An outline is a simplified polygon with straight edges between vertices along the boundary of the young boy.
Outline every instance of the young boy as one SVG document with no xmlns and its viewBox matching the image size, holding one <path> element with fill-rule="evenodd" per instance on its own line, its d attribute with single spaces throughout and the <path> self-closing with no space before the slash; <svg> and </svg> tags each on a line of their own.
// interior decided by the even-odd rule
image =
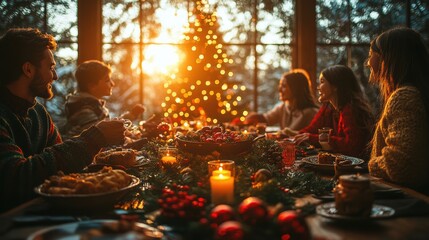
<svg viewBox="0 0 429 240">
<path fill-rule="evenodd" d="M 79 65 L 75 73 L 75 77 L 77 81 L 77 91 L 73 94 L 68 96 L 65 105 L 67 121 L 62 133 L 68 137 L 78 135 L 85 129 L 104 119 L 109 119 L 109 110 L 105 106 L 105 101 L 101 98 L 112 94 L 112 90 L 115 84 L 111 78 L 111 67 L 104 63 L 96 60 L 88 60 Z M 137 104 L 131 109 L 122 114 L 120 117 L 125 119 L 134 120 L 141 116 L 145 109 L 141 104 Z"/>
</svg>

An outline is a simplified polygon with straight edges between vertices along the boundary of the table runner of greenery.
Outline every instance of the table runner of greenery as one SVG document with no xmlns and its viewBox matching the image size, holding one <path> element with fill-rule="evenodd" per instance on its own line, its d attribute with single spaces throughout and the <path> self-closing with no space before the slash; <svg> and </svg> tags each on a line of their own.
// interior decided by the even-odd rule
<svg viewBox="0 0 429 240">
<path fill-rule="evenodd" d="M 158 149 L 166 144 L 162 141 L 152 140 L 141 149 L 144 156 L 149 162 L 137 170 L 130 170 L 129 173 L 136 175 L 142 179 L 144 187 L 139 189 L 122 202 L 120 206 L 129 210 L 142 208 L 147 213 L 156 211 L 161 213 L 156 220 L 161 224 L 176 225 L 184 226 L 193 222 L 201 222 L 214 206 L 210 204 L 210 184 L 208 176 L 207 161 L 223 158 L 216 152 L 209 155 L 197 155 L 180 151 L 177 164 L 169 165 L 163 165 L 159 160 Z M 251 152 L 227 158 L 234 161 L 236 166 L 235 188 L 233 208 L 237 208 L 242 201 L 250 196 L 259 198 L 268 206 L 275 206 L 281 210 L 295 210 L 295 199 L 309 194 L 323 194 L 331 191 L 333 187 L 333 181 L 323 179 L 311 172 L 303 172 L 296 168 L 286 169 L 282 167 L 281 147 L 273 140 L 262 139 L 254 143 Z M 184 206 L 187 198 L 200 203 L 193 206 Z M 172 209 L 177 211 L 176 215 L 161 214 Z M 255 178 L 255 173 L 259 171 L 260 175 Z M 180 210 L 186 210 L 180 215 Z"/>
</svg>

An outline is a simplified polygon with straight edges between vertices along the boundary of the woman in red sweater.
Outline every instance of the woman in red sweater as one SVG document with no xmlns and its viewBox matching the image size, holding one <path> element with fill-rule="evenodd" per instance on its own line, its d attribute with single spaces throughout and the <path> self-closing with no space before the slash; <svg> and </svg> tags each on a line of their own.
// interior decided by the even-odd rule
<svg viewBox="0 0 429 240">
<path fill-rule="evenodd" d="M 358 82 L 352 70 L 346 66 L 340 65 L 336 65 L 327 68 L 322 71 L 320 75 L 320 83 L 317 88 L 319 92 L 319 100 L 323 105 L 311 122 L 310 125 L 299 131 L 295 138 L 297 144 L 307 140 L 312 145 L 320 147 L 318 129 L 325 128 L 332 128 L 329 142 L 329 146 L 333 152 L 368 160 L 370 151 L 368 145 L 372 137 L 375 120 L 370 107 L 366 100 Z"/>
</svg>

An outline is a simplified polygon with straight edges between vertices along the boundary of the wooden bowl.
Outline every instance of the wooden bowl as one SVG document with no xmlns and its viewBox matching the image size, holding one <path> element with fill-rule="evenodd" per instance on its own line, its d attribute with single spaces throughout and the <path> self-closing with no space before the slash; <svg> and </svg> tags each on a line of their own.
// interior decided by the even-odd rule
<svg viewBox="0 0 429 240">
<path fill-rule="evenodd" d="M 232 156 L 250 152 L 254 143 L 258 140 L 265 137 L 264 135 L 260 135 L 252 140 L 246 140 L 237 142 L 225 143 L 200 142 L 185 140 L 176 137 L 176 142 L 179 149 L 186 152 L 202 155 L 206 154 L 210 154 L 214 152 L 219 152 L 223 156 Z"/>
</svg>

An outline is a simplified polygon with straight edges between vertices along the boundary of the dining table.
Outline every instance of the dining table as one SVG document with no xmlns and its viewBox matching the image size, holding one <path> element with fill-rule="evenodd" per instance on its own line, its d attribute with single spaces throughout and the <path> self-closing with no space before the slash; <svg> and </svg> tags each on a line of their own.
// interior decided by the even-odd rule
<svg viewBox="0 0 429 240">
<path fill-rule="evenodd" d="M 311 239 L 322 240 L 322 239 L 331 240 L 343 239 L 358 240 L 364 239 L 368 240 L 391 239 L 429 239 L 429 196 L 406 187 L 394 184 L 379 178 L 371 177 L 366 171 L 362 171 L 358 174 L 361 174 L 370 178 L 374 193 L 374 204 L 387 207 L 394 210 L 391 214 L 380 217 L 358 218 L 344 218 L 340 216 L 326 216 L 317 211 L 317 207 L 332 204 L 335 200 L 333 194 L 319 195 L 309 194 L 296 199 L 295 204 L 297 208 L 308 205 L 314 206 L 316 210 L 306 215 L 304 219 L 310 233 Z M 135 210 L 113 209 L 103 212 L 92 213 L 76 212 L 58 213 L 50 209 L 50 203 L 41 197 L 37 197 L 0 215 L 0 239 L 28 239 L 31 235 L 32 239 L 51 239 L 47 236 L 38 236 L 37 234 L 47 229 L 68 224 L 98 220 L 119 220 L 126 216 L 140 213 Z M 315 171 L 323 178 L 329 179 L 333 177 L 333 172 L 319 171 L 306 165 L 301 161 L 296 161 L 295 166 L 297 171 Z M 164 228 L 159 230 L 164 233 L 162 239 L 183 239 L 180 234 L 168 233 L 168 229 Z M 151 225 L 152 221 L 145 219 L 144 224 Z"/>
</svg>

